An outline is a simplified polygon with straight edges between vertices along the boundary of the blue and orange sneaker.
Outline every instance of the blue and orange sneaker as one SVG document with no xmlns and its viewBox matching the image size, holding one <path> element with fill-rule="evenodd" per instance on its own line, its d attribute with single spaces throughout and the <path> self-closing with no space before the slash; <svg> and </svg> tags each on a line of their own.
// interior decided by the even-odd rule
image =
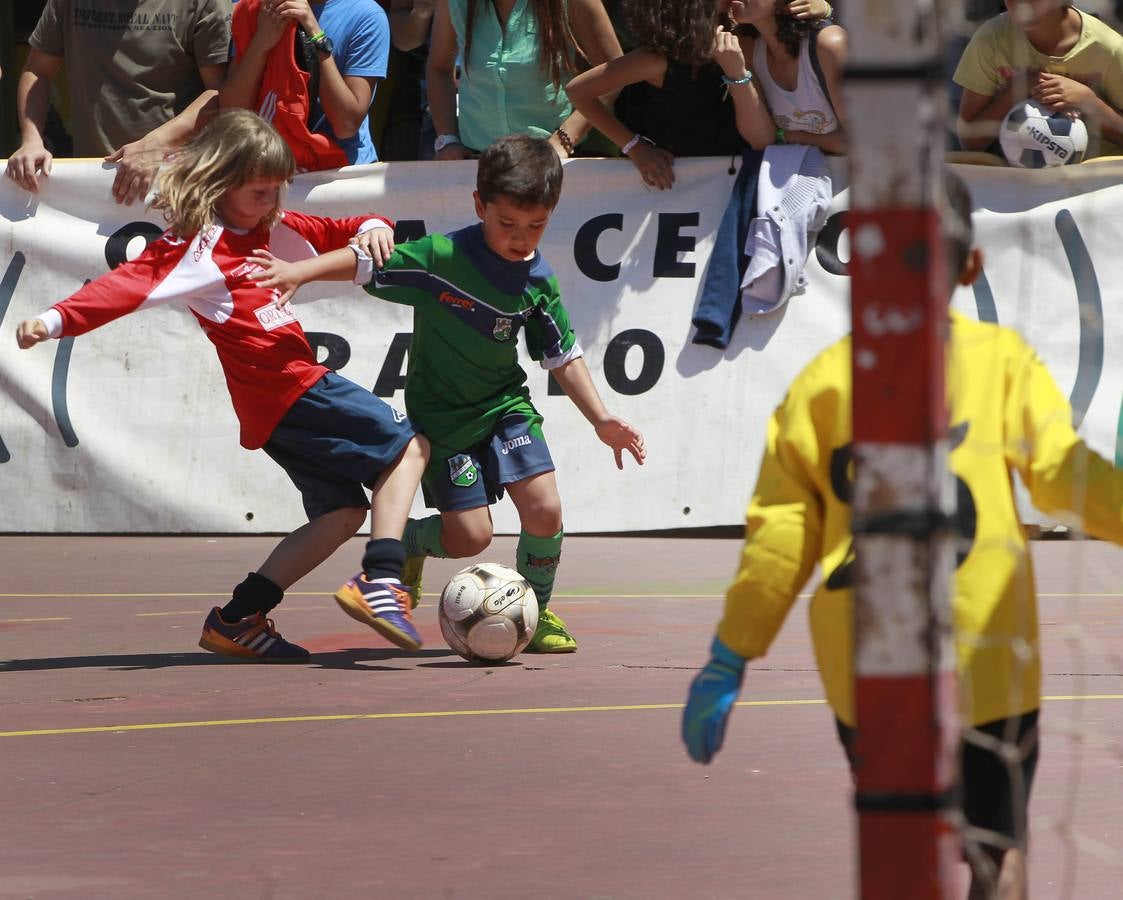
<svg viewBox="0 0 1123 900">
<path fill-rule="evenodd" d="M 276 630 L 273 621 L 258 613 L 231 624 L 222 619 L 220 607 L 214 607 L 205 620 L 199 646 L 214 653 L 262 662 L 308 662 L 310 653 L 304 648 L 285 640 Z"/>
<path fill-rule="evenodd" d="M 399 647 L 414 652 L 420 649 L 422 640 L 412 623 L 410 591 L 396 578 L 367 580 L 365 574 L 359 573 L 342 586 L 334 595 L 334 599 L 349 616 L 367 625 Z"/>
</svg>

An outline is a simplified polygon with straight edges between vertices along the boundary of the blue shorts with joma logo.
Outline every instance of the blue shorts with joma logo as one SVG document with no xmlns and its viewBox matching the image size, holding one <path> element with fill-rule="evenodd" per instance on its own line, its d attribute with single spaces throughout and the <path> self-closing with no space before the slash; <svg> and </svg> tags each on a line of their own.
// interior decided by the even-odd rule
<svg viewBox="0 0 1123 900">
<path fill-rule="evenodd" d="M 283 468 L 301 494 L 305 511 L 310 520 L 341 508 L 369 507 L 370 501 L 364 488 L 372 487 L 379 474 L 394 462 L 415 434 L 407 417 L 364 388 L 333 372 L 329 372 L 307 390 L 291 407 L 274 430 L 263 450 Z"/>
<path fill-rule="evenodd" d="M 434 442 L 431 459 L 422 482 L 424 498 L 427 506 L 443 512 L 472 509 L 493 504 L 504 495 L 504 486 L 546 472 L 554 471 L 555 467 L 540 427 L 541 417 L 517 412 L 510 413 L 499 420 L 493 433 L 488 439 L 465 451 L 449 451 Z"/>
</svg>

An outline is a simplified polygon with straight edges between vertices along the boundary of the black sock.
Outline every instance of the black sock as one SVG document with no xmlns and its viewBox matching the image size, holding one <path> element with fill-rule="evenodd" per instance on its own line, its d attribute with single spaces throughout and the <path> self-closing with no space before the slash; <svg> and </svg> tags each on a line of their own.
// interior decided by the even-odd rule
<svg viewBox="0 0 1123 900">
<path fill-rule="evenodd" d="M 367 579 L 372 580 L 380 578 L 395 578 L 400 580 L 402 568 L 404 564 L 406 555 L 401 540 L 387 538 L 368 540 L 362 560 L 362 569 Z"/>
<path fill-rule="evenodd" d="M 280 603 L 283 597 L 283 590 L 269 579 L 255 572 L 250 572 L 244 581 L 234 588 L 231 601 L 222 608 L 221 615 L 224 621 L 231 624 L 256 613 L 267 614 Z"/>
</svg>

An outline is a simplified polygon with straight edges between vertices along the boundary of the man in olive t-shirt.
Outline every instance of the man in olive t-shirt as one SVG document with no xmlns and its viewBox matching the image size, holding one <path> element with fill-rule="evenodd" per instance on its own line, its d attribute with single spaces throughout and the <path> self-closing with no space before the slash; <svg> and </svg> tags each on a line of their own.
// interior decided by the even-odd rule
<svg viewBox="0 0 1123 900">
<path fill-rule="evenodd" d="M 205 91 L 221 87 L 229 55 L 231 0 L 49 0 L 29 40 L 30 52 L 17 86 L 21 145 L 8 162 L 7 175 L 28 190 L 39 190 L 38 173 L 49 176 L 53 154 L 45 147 L 42 134 L 49 99 L 50 81 L 65 64 L 72 112 L 70 125 L 77 157 L 105 157 L 120 164 L 113 195 L 124 203 L 143 197 L 165 152 L 185 140 L 195 130 L 197 109 L 192 107 Z"/>
</svg>

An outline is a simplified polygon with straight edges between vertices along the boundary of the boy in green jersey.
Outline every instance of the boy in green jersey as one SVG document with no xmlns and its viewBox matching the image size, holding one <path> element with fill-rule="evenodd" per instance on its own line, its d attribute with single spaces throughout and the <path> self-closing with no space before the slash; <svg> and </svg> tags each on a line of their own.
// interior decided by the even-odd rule
<svg viewBox="0 0 1123 900">
<path fill-rule="evenodd" d="M 265 252 L 255 258 L 263 286 L 278 288 L 281 304 L 301 285 L 310 281 L 354 279 L 370 293 L 414 308 L 414 325 L 404 396 L 411 423 L 432 443 L 431 460 L 422 482 L 426 503 L 440 514 L 408 522 L 402 539 L 408 555 L 403 577 L 417 603 L 425 557 L 458 558 L 479 555 L 493 538 L 490 505 L 509 492 L 521 519 L 516 568 L 534 588 L 540 607 L 539 623 L 528 652 L 573 652 L 577 646 L 562 620 L 546 607 L 552 594 L 563 536 L 561 504 L 552 461 L 541 427 L 543 418 L 533 405 L 517 355 L 517 337 L 524 330 L 530 356 L 550 371 L 605 444 L 613 449 L 619 469 L 625 449 L 641 465 L 646 455 L 641 432 L 607 411 L 594 385 L 561 300 L 557 278 L 537 249 L 562 188 L 562 167 L 549 142 L 525 135 L 509 135 L 490 144 L 479 160 L 474 201 L 479 223 L 448 234 L 433 234 L 398 246 L 386 260 L 366 237 L 358 239 L 353 247 L 297 263 L 283 263 Z"/>
</svg>

